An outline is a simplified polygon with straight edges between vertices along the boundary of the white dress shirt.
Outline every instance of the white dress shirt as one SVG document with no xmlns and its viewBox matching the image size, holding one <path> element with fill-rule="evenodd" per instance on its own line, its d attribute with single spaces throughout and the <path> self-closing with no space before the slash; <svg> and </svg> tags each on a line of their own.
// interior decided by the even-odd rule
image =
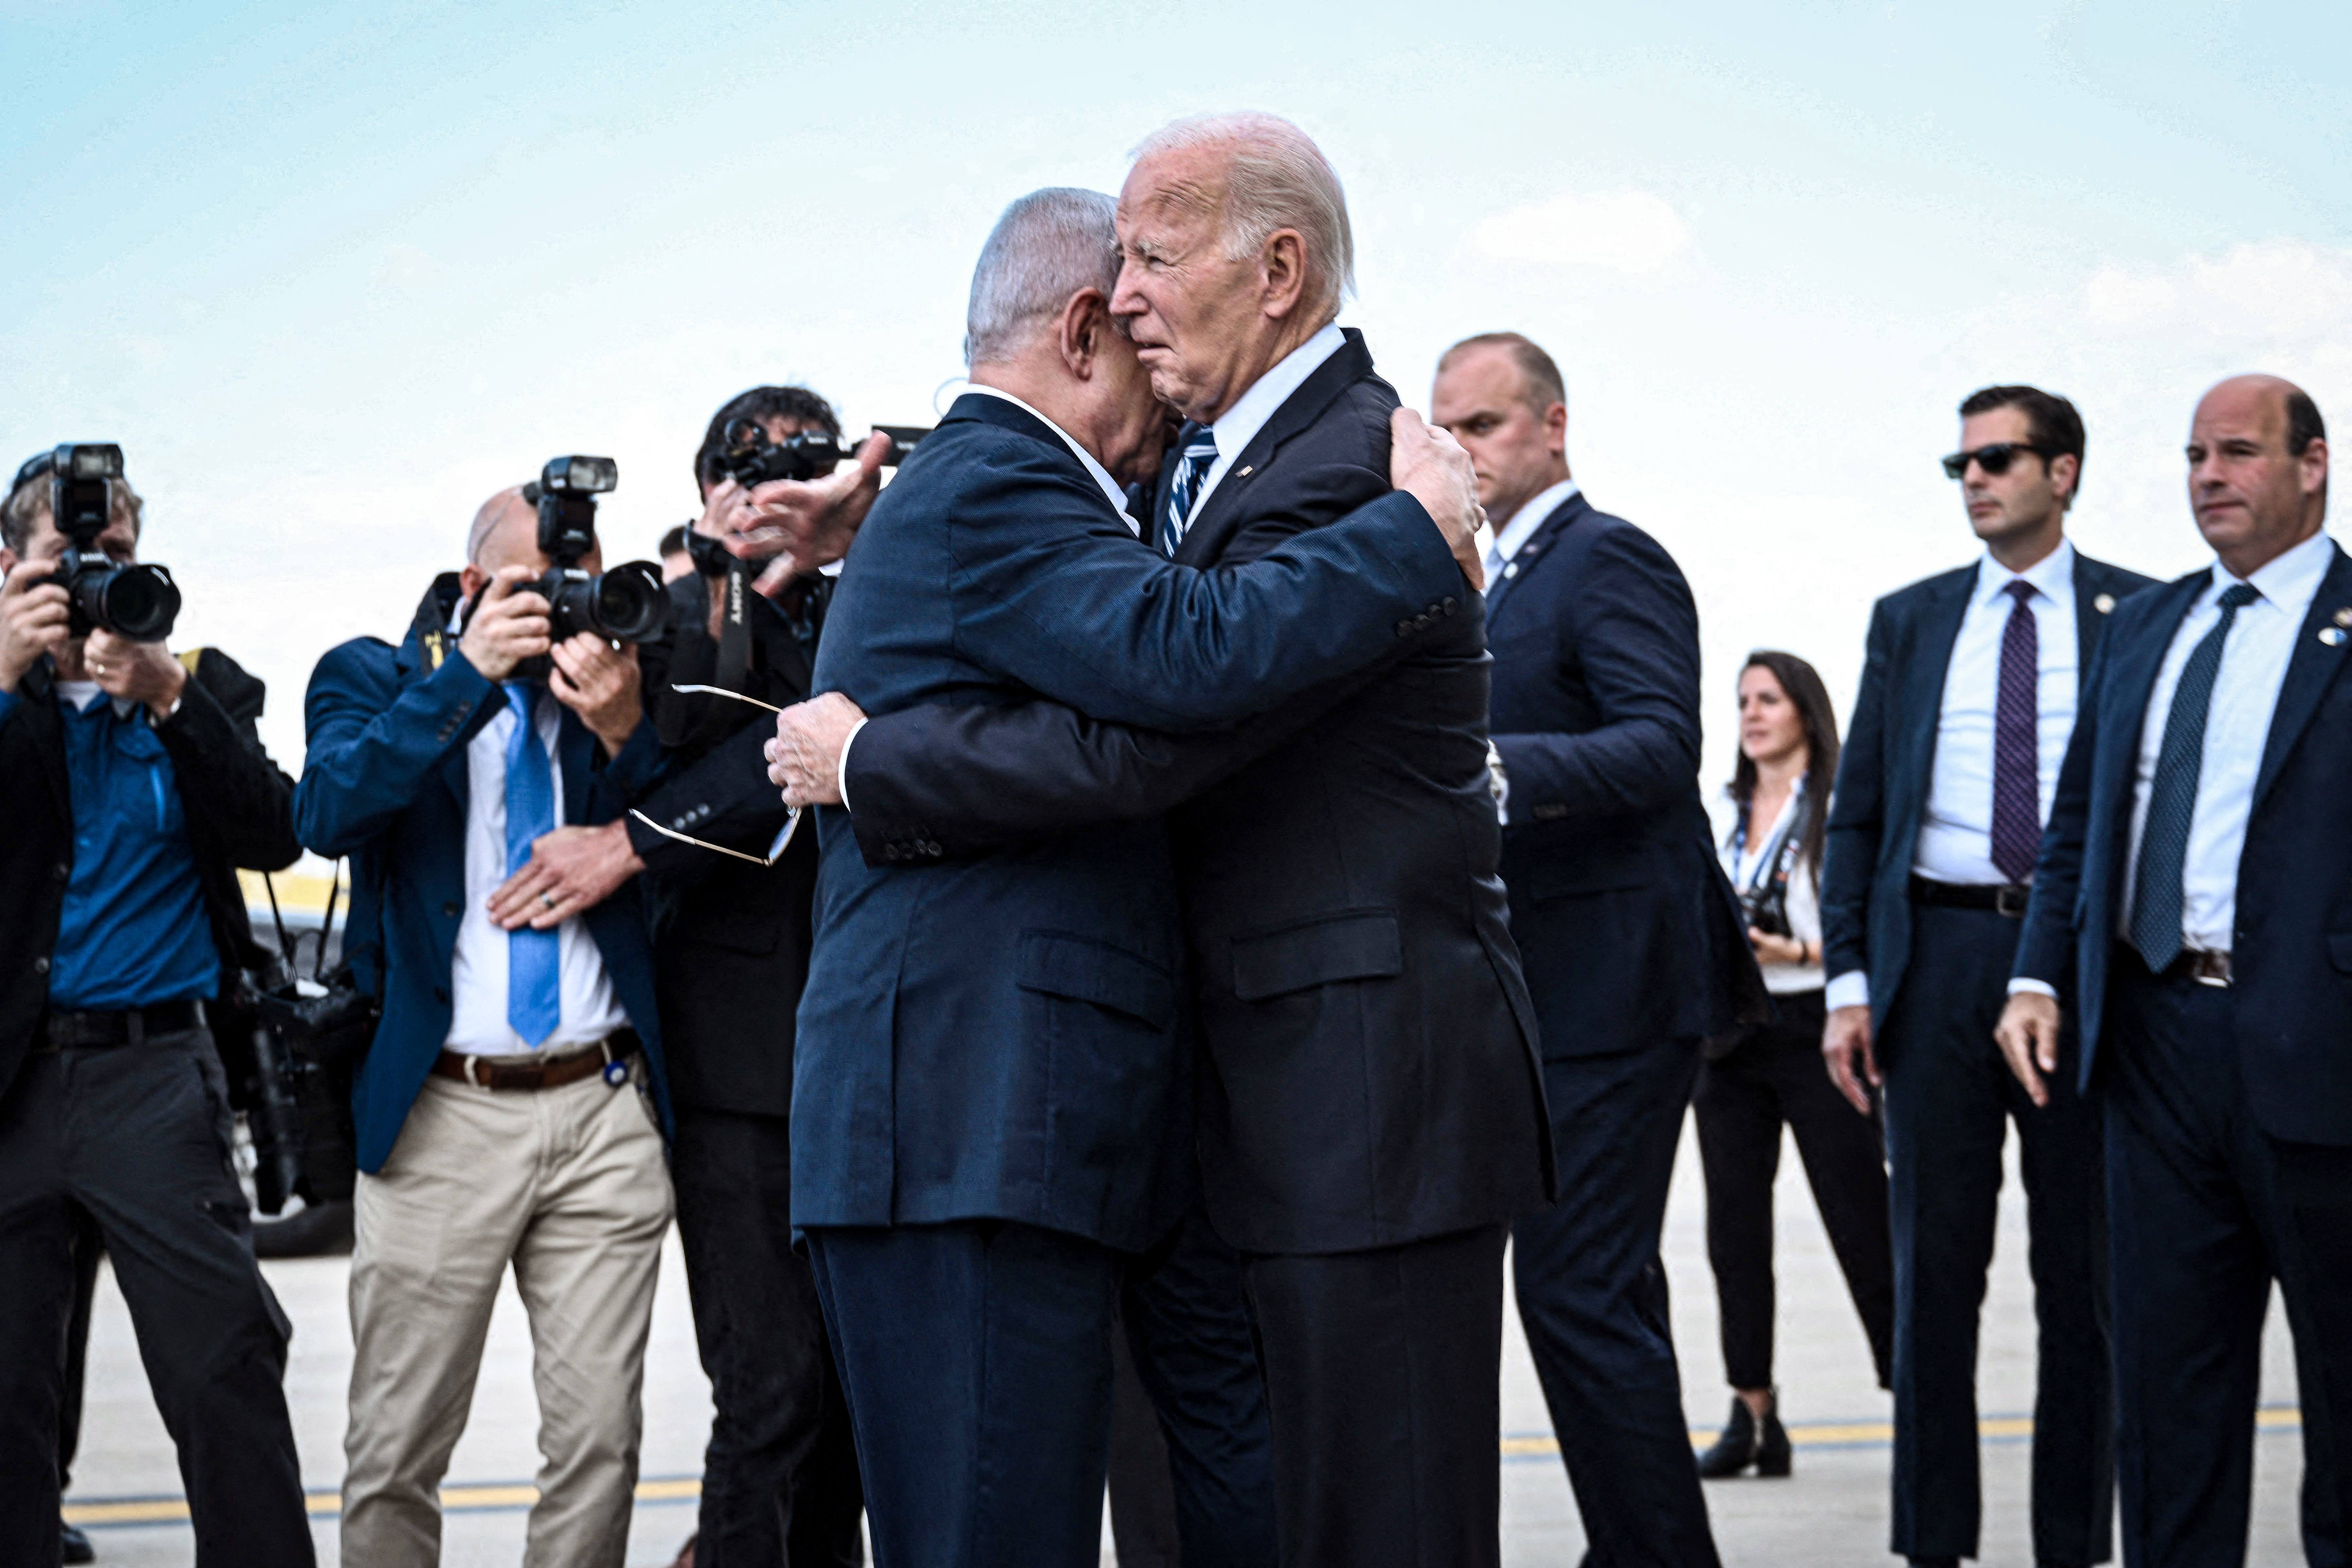
<svg viewBox="0 0 2352 1568">
<path fill-rule="evenodd" d="M 2245 579 L 2262 596 L 2240 609 L 2223 648 L 2210 706 L 2183 876 L 2183 939 L 2190 949 L 2222 952 L 2231 950 L 2239 864 L 2258 774 L 2275 705 L 2305 618 L 2331 563 L 2334 545 L 2324 532 L 2281 555 Z M 2123 895 L 2117 908 L 2118 931 L 2128 938 L 2141 841 L 2164 731 L 2183 669 L 2193 649 L 2220 619 L 2219 595 L 2239 580 L 2218 563 L 2176 630 L 2150 692 L 2142 722 Z"/>
<path fill-rule="evenodd" d="M 2001 645 L 2013 605 L 2007 584 L 2021 578 L 2036 590 L 2026 603 L 2037 625 L 2038 814 L 2045 825 L 2076 711 L 2079 671 L 2073 545 L 2063 541 L 2054 552 L 2021 574 L 2011 573 L 1986 555 L 1949 658 L 1943 690 L 1931 778 L 1916 841 L 1912 870 L 1921 877 L 1946 883 L 2000 886 L 2010 880 L 1990 860 L 1995 728 Z"/>
<path fill-rule="evenodd" d="M 551 1037 L 536 1046 L 523 1039 L 508 1022 L 509 933 L 492 922 L 486 909 L 489 899 L 507 879 L 505 754 L 517 721 L 511 708 L 504 708 L 467 743 L 468 793 L 465 845 L 465 905 L 452 958 L 452 1025 L 446 1044 L 449 1050 L 488 1057 L 562 1051 L 595 1043 L 629 1024 L 604 968 L 599 949 L 579 916 L 565 919 L 557 929 L 560 961 L 561 1022 Z M 557 746 L 562 711 L 553 698 L 542 695 L 535 709 L 535 730 L 549 757 L 557 825 L 562 820 L 563 776 Z"/>
<path fill-rule="evenodd" d="M 1780 812 L 1769 824 L 1754 824 L 1744 848 L 1737 843 L 1738 807 L 1727 786 L 1717 807 L 1720 863 L 1736 889 L 1744 892 L 1773 876 L 1787 834 L 1794 828 L 1797 808 L 1803 796 L 1803 780 L 1799 778 Z M 1809 944 L 1821 943 L 1818 871 L 1800 862 L 1792 867 L 1783 902 L 1791 938 Z M 1823 988 L 1824 977 L 1821 964 L 1772 963 L 1761 969 L 1768 993 L 1787 995 Z"/>
<path fill-rule="evenodd" d="M 1211 427 L 1218 452 L 1187 515 L 1187 523 L 1196 518 L 1236 458 L 1275 413 L 1322 363 L 1345 346 L 1346 338 L 1336 323 L 1328 323 L 1260 376 Z"/>
<path fill-rule="evenodd" d="M 1043 423 L 1066 445 L 1100 488 L 1120 521 L 1139 539 L 1140 531 L 1139 521 L 1127 510 L 1125 493 L 1102 463 L 1069 433 L 1046 416 L 1013 394 L 973 382 L 966 386 L 968 392 L 996 397 L 1013 404 Z M 845 810 L 849 809 L 846 789 L 846 764 L 850 747 L 866 721 L 861 718 L 845 735 L 836 757 L 836 784 Z"/>
<path fill-rule="evenodd" d="M 1504 520 L 1490 520 L 1494 532 L 1483 554 L 1489 592 L 1499 580 L 1517 574 L 1510 563 L 1538 525 L 1580 490 L 1573 479 L 1566 479 L 1541 491 Z"/>
<path fill-rule="evenodd" d="M 2009 583 L 2021 579 L 2037 590 L 2026 603 L 2035 618 L 2037 640 L 2037 769 L 2040 819 L 2046 825 L 2078 703 L 2078 642 L 2074 574 L 2076 553 L 2069 540 L 2023 573 L 2011 573 L 1988 554 L 1982 558 L 1945 674 L 1929 786 L 1915 842 L 1912 872 L 1935 881 L 1970 886 L 2001 886 L 2010 880 L 1990 860 L 1995 728 L 2001 644 L 2014 602 L 2007 591 Z M 1867 972 L 1856 970 L 1830 978 L 1824 1001 L 1830 1008 L 1868 1005 Z"/>
</svg>

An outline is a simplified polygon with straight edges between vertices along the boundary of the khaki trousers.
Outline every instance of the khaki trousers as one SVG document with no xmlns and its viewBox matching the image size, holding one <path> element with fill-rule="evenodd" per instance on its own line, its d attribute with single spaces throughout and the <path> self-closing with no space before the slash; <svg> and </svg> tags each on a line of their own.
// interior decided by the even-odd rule
<svg viewBox="0 0 2352 1568">
<path fill-rule="evenodd" d="M 441 1524 L 436 1491 L 467 1419 L 498 1285 L 511 1263 L 532 1336 L 542 1463 L 527 1529 L 526 1568 L 622 1568 L 631 1515 L 642 1428 L 641 1385 L 660 1244 L 673 1208 L 663 1145 L 641 1081 L 614 1089 L 597 1076 L 548 1090 L 493 1090 L 428 1076 L 382 1173 L 358 1178 L 350 1301 L 355 1342 L 341 1535 L 341 1561 L 352 1568 L 430 1568 L 439 1561 Z"/>
</svg>

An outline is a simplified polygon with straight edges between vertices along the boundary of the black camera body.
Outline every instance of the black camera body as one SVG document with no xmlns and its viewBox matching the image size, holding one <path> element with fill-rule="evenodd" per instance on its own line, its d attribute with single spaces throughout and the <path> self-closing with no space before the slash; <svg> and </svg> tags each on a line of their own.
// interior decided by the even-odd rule
<svg viewBox="0 0 2352 1568">
<path fill-rule="evenodd" d="M 98 542 L 111 520 L 112 483 L 123 478 L 124 467 L 121 447 L 109 443 L 59 444 L 48 457 L 52 521 L 68 542 L 50 580 L 67 591 L 69 609 L 69 636 L 79 638 L 100 627 L 136 642 L 158 642 L 170 636 L 183 598 L 168 570 L 157 564 L 118 564 L 99 548 Z"/>
<path fill-rule="evenodd" d="M 759 419 L 740 416 L 726 425 L 718 467 L 720 475 L 746 488 L 775 480 L 806 481 L 833 474 L 841 462 L 854 457 L 856 448 L 820 429 L 804 430 L 779 441 L 771 440 Z M 891 437 L 891 449 L 883 460 L 886 467 L 900 466 L 912 447 L 929 431 L 928 427 L 877 426 L 875 430 Z"/>
<path fill-rule="evenodd" d="M 539 547 L 551 563 L 548 572 L 526 590 L 539 593 L 550 605 L 551 640 L 560 642 L 584 632 L 614 641 L 635 643 L 656 637 L 668 626 L 669 600 L 658 566 L 648 561 L 629 562 L 593 575 L 578 564 L 595 545 L 596 497 L 617 487 L 617 465 L 608 457 L 564 456 L 550 459 L 538 480 L 523 488 L 524 498 L 537 505 Z M 516 679 L 544 679 L 552 662 L 543 656 L 517 667 Z"/>
</svg>

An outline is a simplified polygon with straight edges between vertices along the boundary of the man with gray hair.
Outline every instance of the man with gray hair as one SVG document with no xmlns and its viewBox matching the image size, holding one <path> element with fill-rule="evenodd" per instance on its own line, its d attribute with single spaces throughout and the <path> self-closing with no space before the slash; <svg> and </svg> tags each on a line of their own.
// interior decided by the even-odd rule
<svg viewBox="0 0 2352 1568">
<path fill-rule="evenodd" d="M 1189 1205 L 1192 1122 L 1182 927 L 1168 838 L 1157 818 L 1115 822 L 951 866 L 929 835 L 911 831 L 862 857 L 847 813 L 823 812 L 814 952 L 799 1016 L 792 1129 L 793 1222 L 805 1234 L 855 1430 L 879 1564 L 1091 1565 L 1097 1561 L 1109 1404 L 1108 1316 L 1123 1258 L 1158 1242 Z M 1152 471 L 1164 422 L 1145 369 L 1108 310 L 1118 263 L 1108 197 L 1052 189 L 1015 201 L 989 238 L 974 279 L 969 330 L 971 386 L 908 461 L 859 530 L 831 606 L 813 685 L 871 713 L 941 701 L 967 711 L 1045 696 L 1116 721 L 1183 731 L 1229 725 L 1424 639 L 1459 584 L 1477 513 L 1466 458 L 1410 418 L 1400 420 L 1397 492 L 1365 496 L 1355 515 L 1233 570 L 1202 571 L 1145 547 L 1123 509 L 1120 479 Z"/>
<path fill-rule="evenodd" d="M 1202 776 L 1199 742 L 1123 731 L 1141 711 L 1047 690 L 1073 708 L 911 706 L 870 722 L 835 762 L 784 721 L 782 781 L 810 800 L 847 797 L 860 840 L 884 848 L 913 839 L 932 861 L 1018 841 L 1022 857 L 1062 854 L 1113 823 L 1178 806 L 1170 817 L 1205 1059 L 1198 1079 L 1202 1179 L 1209 1219 L 1244 1258 L 1267 1382 L 1283 1562 L 1300 1564 L 1482 1564 L 1498 1560 L 1498 1382 L 1505 1225 L 1545 1205 L 1552 1170 L 1534 1021 L 1497 876 L 1499 829 L 1488 786 L 1486 647 L 1475 563 L 1399 624 L 1388 659 L 1291 709 L 1289 731 L 1214 780 Z M 1381 496 L 1422 426 L 1376 374 L 1360 335 L 1334 324 L 1353 266 L 1344 197 L 1328 162 L 1299 129 L 1268 115 L 1181 121 L 1144 142 L 1118 204 L 1121 268 L 1109 301 L 1157 395 L 1186 418 L 1149 511 L 1154 543 L 1177 564 L 1243 575 L 1356 525 L 1337 520 Z M 823 765 L 798 776 L 793 756 L 814 752 Z"/>
</svg>

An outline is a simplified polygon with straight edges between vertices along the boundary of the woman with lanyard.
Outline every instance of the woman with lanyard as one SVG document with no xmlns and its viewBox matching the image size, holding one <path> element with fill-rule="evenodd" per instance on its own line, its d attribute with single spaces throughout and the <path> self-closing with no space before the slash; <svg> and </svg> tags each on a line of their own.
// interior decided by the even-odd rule
<svg viewBox="0 0 2352 1568">
<path fill-rule="evenodd" d="M 1706 1195 L 1708 1252 L 1717 1285 L 1725 1370 L 1736 1394 L 1722 1436 L 1697 1461 L 1702 1477 L 1788 1476 L 1792 1460 L 1773 1382 L 1773 1190 L 1786 1123 L 1792 1131 L 1829 1237 L 1860 1315 L 1882 1388 L 1889 1384 L 1893 1302 L 1886 1178 L 1879 1120 L 1856 1116 L 1823 1073 L 1819 1054 L 1824 1011 L 1818 892 L 1829 793 L 1840 749 L 1835 717 L 1822 679 L 1809 663 L 1785 652 L 1751 653 L 1739 677 L 1740 752 L 1726 798 L 1731 820 L 1721 855 L 1748 916 L 1749 938 L 1777 1008 L 1775 1019 L 1711 1046 L 1694 1100 Z"/>
</svg>

